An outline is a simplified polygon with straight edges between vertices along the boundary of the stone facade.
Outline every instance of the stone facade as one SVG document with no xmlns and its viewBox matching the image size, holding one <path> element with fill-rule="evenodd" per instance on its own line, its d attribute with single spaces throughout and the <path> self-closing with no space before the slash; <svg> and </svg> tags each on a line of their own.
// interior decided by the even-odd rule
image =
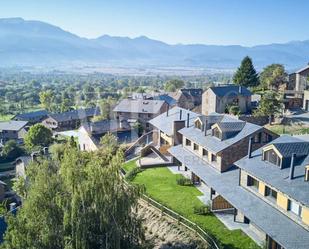
<svg viewBox="0 0 309 249">
<path fill-rule="evenodd" d="M 235 105 L 239 106 L 240 112 L 243 113 L 249 113 L 251 110 L 251 96 L 244 96 L 240 94 L 236 96 L 231 96 L 227 95 L 222 97 L 217 96 L 210 88 L 204 92 L 202 98 L 202 114 L 207 115 L 208 115 L 214 112 L 219 113 L 225 113 L 227 105 Z"/>
</svg>

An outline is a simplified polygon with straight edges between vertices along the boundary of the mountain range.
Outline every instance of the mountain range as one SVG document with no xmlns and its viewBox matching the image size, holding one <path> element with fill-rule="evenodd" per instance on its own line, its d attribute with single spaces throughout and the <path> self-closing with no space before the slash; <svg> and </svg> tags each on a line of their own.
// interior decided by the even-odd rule
<svg viewBox="0 0 309 249">
<path fill-rule="evenodd" d="M 280 63 L 285 65 L 289 69 L 294 69 L 306 65 L 309 60 L 309 40 L 303 41 L 294 41 L 282 44 L 272 44 L 249 47 L 237 45 L 226 46 L 216 45 L 191 44 L 185 45 L 182 44 L 172 45 L 142 36 L 136 38 L 120 37 L 113 37 L 108 35 L 104 35 L 95 39 L 91 39 L 83 38 L 62 29 L 56 26 L 40 21 L 28 21 L 21 18 L 4 18 L 0 20 L 0 67 L 13 66 L 50 66 L 73 65 L 136 66 L 141 67 L 145 66 L 176 67 L 198 67 L 232 69 L 237 67 L 244 56 L 249 55 L 253 60 L 256 67 L 261 68 L 272 63 Z"/>
</svg>

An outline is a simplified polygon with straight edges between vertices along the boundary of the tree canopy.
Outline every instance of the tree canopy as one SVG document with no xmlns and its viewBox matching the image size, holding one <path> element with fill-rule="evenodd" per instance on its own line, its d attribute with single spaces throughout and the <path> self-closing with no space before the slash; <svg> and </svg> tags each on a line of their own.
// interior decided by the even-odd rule
<svg viewBox="0 0 309 249">
<path fill-rule="evenodd" d="M 23 190 L 21 194 L 24 198 L 23 206 L 16 215 L 7 217 L 8 227 L 2 248 L 7 249 L 13 248 L 18 249 L 30 248 L 35 249 L 105 249 L 140 248 L 139 244 L 144 241 L 144 233 L 141 221 L 133 212 L 140 194 L 140 188 L 126 184 L 119 173 L 123 160 L 123 152 L 118 150 L 110 157 L 103 156 L 108 152 L 103 151 L 99 154 L 79 151 L 75 148 L 70 147 L 68 142 L 62 149 L 63 153 L 62 157 L 54 156 L 49 161 L 42 159 L 26 168 L 29 183 L 27 185 L 22 177 L 18 182 L 19 188 Z"/>
<path fill-rule="evenodd" d="M 15 159 L 23 154 L 23 149 L 19 146 L 18 145 L 15 140 L 10 140 L 4 144 L 2 151 L 2 156 L 5 158 L 10 160 Z"/>
<path fill-rule="evenodd" d="M 263 70 L 260 75 L 260 79 L 262 87 L 265 89 L 274 90 L 278 90 L 279 86 L 286 83 L 287 81 L 287 76 L 288 76 L 283 65 L 279 64 L 272 64 L 263 69 Z"/>
<path fill-rule="evenodd" d="M 28 150 L 33 150 L 31 149 L 46 147 L 50 145 L 53 141 L 52 135 L 52 131 L 46 127 L 42 124 L 39 123 L 32 126 L 30 128 L 24 139 L 25 143 L 26 146 Z"/>
<path fill-rule="evenodd" d="M 173 92 L 184 87 L 185 84 L 183 80 L 177 79 L 174 79 L 167 81 L 164 86 L 164 90 L 168 92 Z"/>
<path fill-rule="evenodd" d="M 267 91 L 262 95 L 260 103 L 258 108 L 254 114 L 257 116 L 270 116 L 278 114 L 282 111 L 283 106 L 282 105 L 282 101 L 279 94 L 277 92 L 273 91 Z"/>
<path fill-rule="evenodd" d="M 254 87 L 258 85 L 259 84 L 259 80 L 258 75 L 253 65 L 252 60 L 250 57 L 246 56 L 242 61 L 240 66 L 237 70 L 233 77 L 233 79 L 234 83 L 245 87 Z"/>
</svg>

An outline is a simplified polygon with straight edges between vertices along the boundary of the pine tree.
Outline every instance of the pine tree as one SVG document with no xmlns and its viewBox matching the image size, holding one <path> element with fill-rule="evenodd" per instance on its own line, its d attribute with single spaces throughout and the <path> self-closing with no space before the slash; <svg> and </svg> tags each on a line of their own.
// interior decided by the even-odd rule
<svg viewBox="0 0 309 249">
<path fill-rule="evenodd" d="M 233 79 L 234 83 L 245 87 L 254 87 L 258 85 L 259 84 L 259 80 L 258 75 L 253 65 L 252 60 L 250 57 L 246 56 L 242 61 L 240 67 L 239 67 L 234 75 Z"/>
</svg>

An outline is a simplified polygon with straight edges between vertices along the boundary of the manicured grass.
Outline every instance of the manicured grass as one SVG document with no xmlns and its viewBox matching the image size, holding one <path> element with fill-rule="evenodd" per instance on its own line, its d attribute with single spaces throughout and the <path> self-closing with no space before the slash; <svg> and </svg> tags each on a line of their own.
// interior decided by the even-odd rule
<svg viewBox="0 0 309 249">
<path fill-rule="evenodd" d="M 138 159 L 134 159 L 136 160 L 127 161 L 129 162 L 124 163 L 122 168 L 124 169 L 126 173 L 127 173 L 133 169 L 137 167 L 136 162 Z"/>
<path fill-rule="evenodd" d="M 292 135 L 305 134 L 309 134 L 309 127 L 307 127 L 300 125 L 266 125 L 265 127 L 270 130 L 278 134 L 288 134 Z"/>
<path fill-rule="evenodd" d="M 194 214 L 193 210 L 195 206 L 199 206 L 204 204 L 196 197 L 203 194 L 198 189 L 193 186 L 181 186 L 176 183 L 176 179 L 183 176 L 173 174 L 166 168 L 151 168 L 153 169 L 148 169 L 141 172 L 134 178 L 133 183 L 138 184 L 142 184 L 145 186 L 147 194 L 154 199 L 192 221 L 196 223 L 207 231 L 210 231 L 222 244 L 224 248 L 233 249 L 241 249 L 258 248 L 256 244 L 240 230 L 229 231 L 214 215 L 200 215 Z M 126 163 L 126 168 L 132 167 L 133 163 Z"/>
</svg>

